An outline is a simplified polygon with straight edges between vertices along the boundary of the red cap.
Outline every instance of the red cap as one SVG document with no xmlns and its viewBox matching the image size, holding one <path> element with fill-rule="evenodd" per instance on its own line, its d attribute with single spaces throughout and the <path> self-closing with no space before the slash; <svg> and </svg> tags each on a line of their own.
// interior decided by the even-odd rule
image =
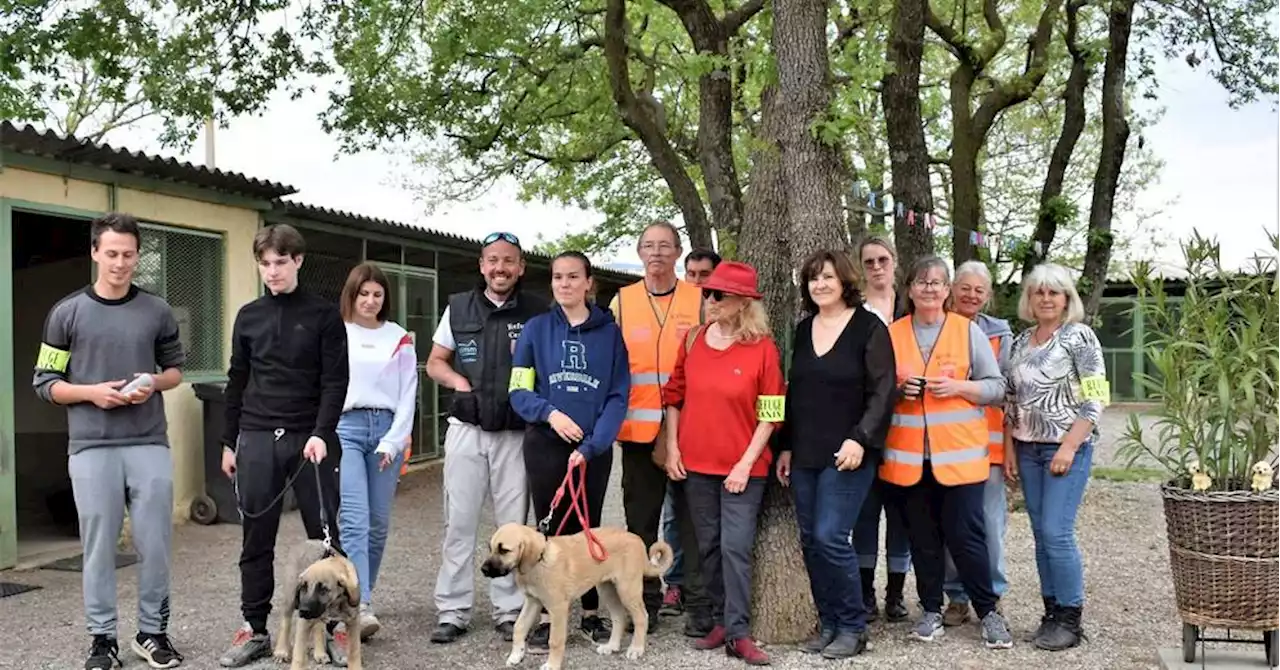
<svg viewBox="0 0 1280 670">
<path fill-rule="evenodd" d="M 700 287 L 703 291 L 718 290 L 728 294 L 758 299 L 762 298 L 762 294 L 757 289 L 757 273 L 754 267 L 746 263 L 735 261 L 723 261 L 716 268 L 711 275 Z"/>
</svg>

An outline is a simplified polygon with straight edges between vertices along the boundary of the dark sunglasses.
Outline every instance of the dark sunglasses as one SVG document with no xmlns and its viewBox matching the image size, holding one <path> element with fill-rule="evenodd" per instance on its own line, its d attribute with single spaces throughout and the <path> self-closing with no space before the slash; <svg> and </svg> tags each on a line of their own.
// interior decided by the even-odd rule
<svg viewBox="0 0 1280 670">
<path fill-rule="evenodd" d="M 718 302 L 723 301 L 726 295 L 724 291 L 716 289 L 702 289 L 702 296 L 704 300 L 713 300 Z"/>
<path fill-rule="evenodd" d="M 485 237 L 482 241 L 482 246 L 487 246 L 500 240 L 505 241 L 521 249 L 519 238 L 513 234 L 506 232 L 494 232 Z"/>
<path fill-rule="evenodd" d="M 888 256 L 879 256 L 881 257 L 870 258 L 863 261 L 864 266 L 868 268 L 873 268 L 879 265 L 888 265 L 892 259 Z"/>
</svg>

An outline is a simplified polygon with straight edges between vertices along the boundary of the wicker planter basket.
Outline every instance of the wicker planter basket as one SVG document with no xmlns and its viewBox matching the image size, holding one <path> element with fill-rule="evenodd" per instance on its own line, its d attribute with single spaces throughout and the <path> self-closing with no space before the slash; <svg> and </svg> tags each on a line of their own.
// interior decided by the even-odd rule
<svg viewBox="0 0 1280 670">
<path fill-rule="evenodd" d="M 1200 627 L 1271 631 L 1280 626 L 1280 490 L 1258 491 L 1201 492 L 1165 485 L 1162 490 L 1170 554 L 1170 563 L 1179 613 L 1185 623 Z"/>
</svg>

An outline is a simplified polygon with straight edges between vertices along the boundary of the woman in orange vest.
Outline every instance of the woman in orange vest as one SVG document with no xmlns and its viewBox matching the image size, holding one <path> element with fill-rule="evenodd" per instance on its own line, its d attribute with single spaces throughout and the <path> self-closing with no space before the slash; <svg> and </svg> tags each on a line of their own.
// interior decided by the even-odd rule
<svg viewBox="0 0 1280 670">
<path fill-rule="evenodd" d="M 974 322 L 944 309 L 951 283 L 947 264 L 933 256 L 917 259 L 909 274 L 910 314 L 894 322 L 889 329 L 895 355 L 899 393 L 886 438 L 879 475 L 886 484 L 885 497 L 903 509 L 907 522 L 919 597 L 924 611 L 912 634 L 919 639 L 932 642 L 943 634 L 942 611 L 945 566 L 944 547 L 953 555 L 965 590 L 981 620 L 983 640 L 988 648 L 1011 648 L 1013 643 L 1007 622 L 997 610 L 989 565 L 983 506 L 984 489 L 990 472 L 987 422 L 982 406 L 1003 402 L 1004 380 L 985 336 Z"/>
<path fill-rule="evenodd" d="M 1004 411 L 1002 406 L 987 406 L 985 410 L 987 419 L 990 472 L 984 491 L 984 517 L 988 542 L 988 555 L 994 590 L 999 600 L 1007 590 L 1004 539 L 1007 522 L 1007 503 L 1003 465 L 1005 461 Z M 1007 321 L 992 317 L 982 311 L 990 302 L 992 295 L 992 280 L 987 266 L 979 261 L 968 261 L 958 266 L 948 304 L 948 309 L 974 322 L 983 331 L 1003 373 L 1007 362 L 1013 334 Z M 943 614 L 943 626 L 958 626 L 969 620 L 970 605 L 952 558 L 947 551 L 944 590 L 949 603 Z"/>
<path fill-rule="evenodd" d="M 1023 281 L 1018 310 L 1019 319 L 1036 324 L 1018 334 L 1012 343 L 1009 366 L 1008 432 L 1011 451 L 1007 463 L 1007 477 L 1020 478 L 1035 542 L 1037 568 L 1045 613 L 1033 639 L 1036 647 L 1054 652 L 1077 646 L 1082 635 L 1081 620 L 1084 592 L 1083 564 L 1075 534 L 1076 516 L 1089 479 L 1094 445 L 1099 437 L 1098 424 L 1111 395 L 1102 348 L 1094 330 L 1082 322 L 1085 310 L 1071 274 L 1063 266 L 1047 263 L 1035 267 Z"/>
<path fill-rule="evenodd" d="M 768 445 L 775 426 L 784 417 L 785 391 L 779 356 L 758 291 L 756 270 L 745 263 L 724 260 L 702 286 L 709 326 L 695 330 L 679 350 L 673 375 L 664 388 L 663 401 L 667 408 L 667 473 L 673 481 L 683 481 L 698 546 L 704 589 L 711 602 L 713 629 L 694 643 L 696 648 L 707 651 L 725 645 L 727 654 L 753 665 L 767 665 L 770 660 L 751 638 L 749 624 L 752 558 L 757 523 L 772 459 Z"/>
</svg>

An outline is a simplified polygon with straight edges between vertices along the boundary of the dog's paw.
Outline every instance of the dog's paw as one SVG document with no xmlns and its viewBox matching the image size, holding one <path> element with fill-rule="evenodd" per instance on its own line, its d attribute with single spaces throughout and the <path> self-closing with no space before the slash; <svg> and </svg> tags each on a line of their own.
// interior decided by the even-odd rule
<svg viewBox="0 0 1280 670">
<path fill-rule="evenodd" d="M 291 662 L 291 650 L 285 649 L 276 649 L 273 653 L 272 657 L 274 661 L 283 664 Z"/>
<path fill-rule="evenodd" d="M 506 660 L 506 666 L 515 666 L 521 663 L 525 655 L 525 649 L 513 649 L 510 653 Z"/>
<path fill-rule="evenodd" d="M 639 647 L 632 645 L 634 646 L 629 646 L 625 653 L 625 657 L 630 660 L 634 660 L 638 659 L 644 654 L 644 647 Z"/>
<path fill-rule="evenodd" d="M 608 643 L 604 643 L 596 646 L 596 652 L 600 655 L 611 655 L 619 651 L 621 645 L 615 646 Z"/>
<path fill-rule="evenodd" d="M 326 665 L 330 663 L 331 659 L 329 654 L 323 649 L 314 649 L 312 653 L 312 659 L 314 663 L 321 665 Z"/>
</svg>

